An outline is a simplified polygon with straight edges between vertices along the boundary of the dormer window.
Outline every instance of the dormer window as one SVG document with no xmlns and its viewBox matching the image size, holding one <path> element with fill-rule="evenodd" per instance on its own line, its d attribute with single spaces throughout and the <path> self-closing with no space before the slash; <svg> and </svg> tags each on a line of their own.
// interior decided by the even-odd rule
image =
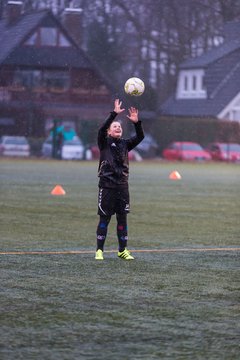
<svg viewBox="0 0 240 360">
<path fill-rule="evenodd" d="M 192 90 L 195 91 L 197 90 L 197 79 L 196 75 L 193 75 L 192 78 Z"/>
<path fill-rule="evenodd" d="M 187 99 L 202 98 L 206 98 L 207 95 L 204 86 L 204 70 L 200 69 L 198 70 L 184 70 L 180 71 L 178 81 L 177 91 L 176 95 L 177 99 Z"/>
<path fill-rule="evenodd" d="M 40 42 L 42 46 L 57 46 L 57 28 L 40 27 Z"/>
<path fill-rule="evenodd" d="M 52 27 L 40 27 L 25 41 L 24 45 L 31 46 L 44 47 L 42 46 L 61 47 L 69 47 L 73 45 L 70 42 L 66 37 L 58 28 Z"/>
<path fill-rule="evenodd" d="M 185 92 L 188 91 L 188 77 L 186 76 L 184 76 L 184 90 Z"/>
</svg>

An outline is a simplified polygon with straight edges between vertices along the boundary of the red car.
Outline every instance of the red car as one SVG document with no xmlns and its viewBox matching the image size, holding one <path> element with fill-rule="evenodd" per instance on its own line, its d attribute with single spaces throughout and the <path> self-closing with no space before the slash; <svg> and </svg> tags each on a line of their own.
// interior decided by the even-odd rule
<svg viewBox="0 0 240 360">
<path fill-rule="evenodd" d="M 196 161 L 200 161 L 205 160 L 203 161 L 211 160 L 211 155 L 201 147 L 198 143 L 192 142 L 173 142 L 167 146 L 163 151 L 163 158 L 164 158 L 168 160 L 183 160 Z"/>
<path fill-rule="evenodd" d="M 215 142 L 217 143 L 212 143 L 208 146 L 207 150 L 210 154 L 211 155 L 213 160 L 225 161 L 229 161 L 233 162 L 240 161 L 240 144 L 234 143 L 219 143 Z"/>
</svg>

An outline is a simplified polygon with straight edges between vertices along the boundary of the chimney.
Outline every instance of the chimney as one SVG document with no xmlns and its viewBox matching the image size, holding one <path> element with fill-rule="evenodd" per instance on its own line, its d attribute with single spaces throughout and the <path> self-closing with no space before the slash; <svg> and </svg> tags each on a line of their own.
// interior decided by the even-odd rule
<svg viewBox="0 0 240 360">
<path fill-rule="evenodd" d="M 82 44 L 82 30 L 83 32 L 82 23 L 82 16 L 83 10 L 80 8 L 66 8 L 63 13 L 63 24 L 68 31 L 69 33 L 78 45 L 80 47 Z"/>
<path fill-rule="evenodd" d="M 23 2 L 21 1 L 8 1 L 7 6 L 7 19 L 8 25 L 11 25 L 17 22 L 21 15 L 23 6 Z"/>
</svg>

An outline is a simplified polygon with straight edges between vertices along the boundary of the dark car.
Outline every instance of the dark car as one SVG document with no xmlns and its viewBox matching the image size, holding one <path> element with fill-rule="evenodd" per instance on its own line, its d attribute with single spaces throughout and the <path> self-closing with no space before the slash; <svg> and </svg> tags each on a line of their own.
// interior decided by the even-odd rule
<svg viewBox="0 0 240 360">
<path fill-rule="evenodd" d="M 136 147 L 136 149 L 143 158 L 152 158 L 156 157 L 158 148 L 158 145 L 156 141 L 152 136 L 151 134 L 145 133 L 145 137 L 144 138 Z"/>
<path fill-rule="evenodd" d="M 199 161 L 204 161 L 211 160 L 211 156 L 208 152 L 204 150 L 200 144 L 193 142 L 173 142 L 167 146 L 163 151 L 163 158 L 164 158 L 168 160 L 180 160 Z"/>
<path fill-rule="evenodd" d="M 228 161 L 235 162 L 240 161 L 240 144 L 236 143 L 222 143 L 216 142 L 208 145 L 207 150 L 210 154 L 211 155 L 213 160 L 224 161 Z"/>
</svg>

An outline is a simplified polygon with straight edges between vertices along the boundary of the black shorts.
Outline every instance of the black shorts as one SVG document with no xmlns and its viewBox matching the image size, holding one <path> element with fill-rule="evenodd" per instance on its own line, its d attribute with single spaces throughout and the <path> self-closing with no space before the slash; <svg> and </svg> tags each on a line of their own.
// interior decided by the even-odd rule
<svg viewBox="0 0 240 360">
<path fill-rule="evenodd" d="M 130 209 L 129 198 L 129 192 L 128 188 L 120 188 L 116 189 L 108 188 L 99 188 L 98 201 L 98 215 L 106 216 L 110 216 L 115 214 L 124 214 L 129 213 Z"/>
</svg>

